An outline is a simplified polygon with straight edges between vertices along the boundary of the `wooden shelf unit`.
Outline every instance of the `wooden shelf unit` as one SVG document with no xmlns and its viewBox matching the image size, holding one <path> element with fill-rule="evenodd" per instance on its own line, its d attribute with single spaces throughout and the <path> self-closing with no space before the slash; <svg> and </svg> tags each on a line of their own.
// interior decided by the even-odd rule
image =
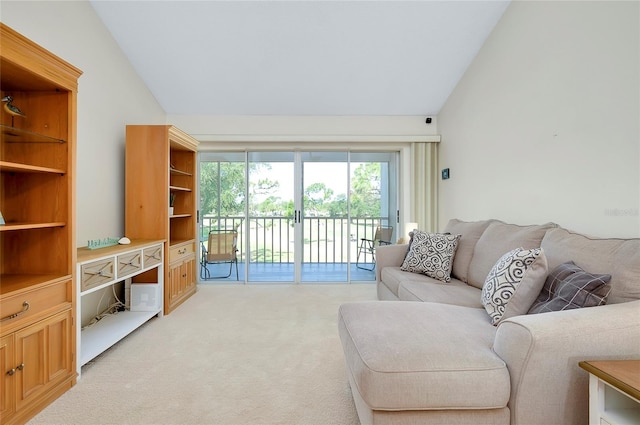
<svg viewBox="0 0 640 425">
<path fill-rule="evenodd" d="M 0 386 L 0 422 L 4 424 L 24 423 L 75 384 L 75 309 L 76 295 L 73 284 L 75 272 L 75 182 L 76 118 L 78 80 L 82 72 L 0 22 L 0 97 L 11 96 L 14 104 L 27 116 L 10 115 L 2 106 L 0 113 L 0 211 L 6 223 L 0 226 L 0 356 L 2 360 Z"/>
<path fill-rule="evenodd" d="M 125 233 L 128 238 L 157 239 L 165 239 L 164 313 L 169 314 L 196 291 L 197 203 L 196 196 L 197 140 L 172 125 L 128 125 L 126 129 L 125 186 Z M 173 215 L 169 213 L 169 202 L 170 192 L 175 195 Z"/>
</svg>

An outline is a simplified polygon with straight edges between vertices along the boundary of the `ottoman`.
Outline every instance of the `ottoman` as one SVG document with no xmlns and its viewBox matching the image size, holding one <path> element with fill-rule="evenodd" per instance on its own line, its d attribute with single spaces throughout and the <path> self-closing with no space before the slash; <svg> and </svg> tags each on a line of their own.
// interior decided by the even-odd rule
<svg viewBox="0 0 640 425">
<path fill-rule="evenodd" d="M 339 332 L 344 352 L 348 376 L 359 417 L 363 424 L 403 423 L 508 424 L 511 417 L 507 405 L 510 395 L 510 377 L 505 363 L 492 349 L 496 328 L 490 324 L 489 317 L 484 309 L 426 302 L 388 301 L 343 304 L 339 309 Z"/>
</svg>

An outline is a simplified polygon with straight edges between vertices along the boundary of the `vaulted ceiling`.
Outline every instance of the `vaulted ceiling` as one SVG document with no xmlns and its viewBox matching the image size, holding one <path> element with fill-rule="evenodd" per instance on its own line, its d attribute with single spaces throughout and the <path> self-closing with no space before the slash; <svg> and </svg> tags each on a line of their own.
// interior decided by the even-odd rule
<svg viewBox="0 0 640 425">
<path fill-rule="evenodd" d="M 436 115 L 502 15 L 509 1 L 186 1 L 117 1 L 91 0 L 93 7 L 148 87 L 168 114 L 207 115 Z"/>
</svg>

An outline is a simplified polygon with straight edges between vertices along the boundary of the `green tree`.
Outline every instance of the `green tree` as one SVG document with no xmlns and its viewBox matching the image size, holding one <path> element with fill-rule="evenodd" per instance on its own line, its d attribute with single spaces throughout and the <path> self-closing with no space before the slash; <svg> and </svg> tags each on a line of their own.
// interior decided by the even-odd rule
<svg viewBox="0 0 640 425">
<path fill-rule="evenodd" d="M 378 163 L 361 163 L 354 171 L 352 179 L 351 202 L 351 215 L 355 217 L 378 217 L 381 213 L 381 165 Z"/>
<path fill-rule="evenodd" d="M 221 217 L 228 216 L 244 216 L 246 198 L 244 182 L 245 167 L 243 162 L 202 162 L 200 168 L 200 176 L 201 182 L 200 187 L 201 203 L 200 208 L 203 215 L 217 215 L 218 211 Z"/>
<path fill-rule="evenodd" d="M 334 192 L 323 183 L 313 183 L 306 188 L 303 195 L 305 210 L 305 215 L 310 216 L 318 216 L 323 215 L 330 210 L 329 209 L 330 202 Z"/>
<path fill-rule="evenodd" d="M 347 203 L 347 198 L 346 194 L 337 194 L 329 204 L 328 207 L 329 217 L 346 217 L 348 212 Z"/>
<path fill-rule="evenodd" d="M 200 187 L 201 203 L 200 207 L 202 215 L 217 215 L 221 217 L 236 216 L 244 216 L 247 198 L 245 188 L 245 164 L 241 162 L 202 162 L 200 168 Z M 265 201 L 274 202 L 268 195 L 278 188 L 278 183 L 268 179 L 263 179 L 251 184 L 249 189 L 253 195 L 261 195 L 266 196 Z M 251 163 L 249 172 L 256 172 L 262 168 L 269 169 L 269 165 L 262 163 Z M 251 213 L 265 209 L 258 204 L 250 205 Z"/>
</svg>

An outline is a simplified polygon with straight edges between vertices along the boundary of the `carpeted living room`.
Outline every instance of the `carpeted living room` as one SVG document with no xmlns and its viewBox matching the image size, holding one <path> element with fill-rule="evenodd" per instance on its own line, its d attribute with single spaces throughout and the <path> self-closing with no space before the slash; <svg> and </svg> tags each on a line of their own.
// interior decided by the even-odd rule
<svg viewBox="0 0 640 425">
<path fill-rule="evenodd" d="M 69 164 L 23 170 L 24 154 L 4 135 L 23 124 L 27 130 L 54 115 L 24 93 L 20 67 L 6 67 L 15 53 L 3 47 L 0 75 L 3 102 L 0 223 L 0 363 L 7 368 L 0 404 L 1 423 L 42 425 L 125 424 L 513 424 L 638 423 L 640 387 L 640 25 L 640 0 L 322 1 L 212 1 L 1 0 L 0 22 L 79 72 L 70 102 L 50 102 L 69 117 L 70 128 L 54 123 L 70 136 Z M 304 256 L 315 240 L 300 222 L 309 218 L 319 230 L 319 213 L 309 211 L 304 158 L 340 153 L 349 180 L 371 156 L 389 173 L 370 179 L 378 197 L 387 199 L 376 216 L 355 219 L 355 202 L 345 209 L 345 267 L 330 272 Z M 293 166 L 280 185 L 294 185 L 289 210 L 269 216 L 292 214 L 285 239 L 291 254 L 276 272 L 257 278 L 259 267 L 272 265 L 274 247 L 254 256 L 251 202 L 237 199 L 274 176 L 265 170 L 260 184 L 250 181 L 253 163 L 284 164 L 290 156 Z M 224 260 L 222 278 L 209 268 L 204 165 L 232 157 L 247 172 L 235 195 L 242 212 L 229 219 L 236 230 L 232 260 Z M 120 291 L 127 297 L 150 279 L 165 289 L 150 296 L 157 304 L 136 327 L 87 356 L 81 341 L 104 305 L 119 302 Z M 41 379 L 58 379 L 52 371 L 60 362 L 72 365 L 64 383 L 49 392 L 29 371 L 34 340 L 20 348 L 19 337 L 62 311 L 39 311 L 37 301 L 65 298 L 68 334 L 51 325 L 37 335 L 69 346 L 71 359 L 45 358 Z M 137 125 L 170 129 L 187 142 L 192 159 L 153 166 L 161 150 L 142 148 L 133 164 L 128 140 Z M 65 175 L 65 225 L 55 204 L 53 232 L 17 222 L 41 221 L 41 213 L 21 214 L 61 190 L 15 183 L 27 173 Z M 87 264 L 140 246 L 144 271 L 110 286 L 84 287 L 84 275 L 105 277 Z M 50 281 L 31 285 L 49 292 L 32 303 L 16 296 L 13 274 L 31 275 L 28 257 L 48 258 L 34 273 L 45 274 L 65 262 L 65 287 L 54 293 Z M 497 308 L 488 288 L 502 276 L 499 267 L 527 254 L 513 293 L 521 294 L 520 281 L 532 285 L 525 299 Z M 539 298 L 574 275 L 589 281 L 562 311 Z M 193 262 L 179 270 L 193 287 L 174 289 L 170 256 L 185 249 Z M 363 242 L 385 223 L 393 230 L 390 240 L 378 240 L 365 267 L 358 263 Z M 24 249 L 16 234 L 37 245 L 35 234 L 55 240 L 56 255 Z M 144 205 L 133 211 L 131 199 L 148 199 L 161 191 L 163 218 Z M 167 186 L 195 210 L 168 213 Z M 613 380 L 598 368 L 624 361 L 631 372 Z M 163 246 L 157 262 L 147 268 L 148 249 Z M 344 170 L 331 164 L 319 173 L 334 178 Z M 194 232 L 192 245 L 183 245 L 183 226 Z M 164 234 L 150 236 L 146 229 L 160 221 Z M 423 242 L 438 255 L 423 256 L 418 252 Z M 353 183 L 344 194 L 349 202 L 358 191 Z M 605 394 L 625 412 L 606 407 Z M 176 184 L 172 174 L 195 183 Z"/>
</svg>

